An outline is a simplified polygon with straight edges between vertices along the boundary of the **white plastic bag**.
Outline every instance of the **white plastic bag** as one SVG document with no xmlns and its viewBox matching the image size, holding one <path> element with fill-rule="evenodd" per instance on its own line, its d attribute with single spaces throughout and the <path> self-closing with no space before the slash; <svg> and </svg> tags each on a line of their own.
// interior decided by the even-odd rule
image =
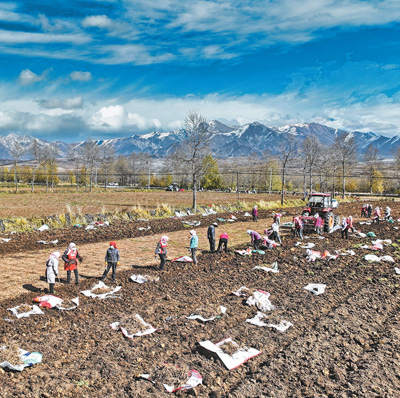
<svg viewBox="0 0 400 398">
<path fill-rule="evenodd" d="M 250 296 L 245 303 L 251 306 L 255 306 L 260 310 L 264 312 L 273 310 L 276 308 L 272 304 L 269 299 L 270 293 L 266 292 L 262 290 L 258 290 L 254 292 L 252 296 Z"/>
<path fill-rule="evenodd" d="M 326 285 L 324 284 L 310 284 L 303 288 L 316 295 L 318 295 L 323 294 L 325 291 Z"/>
</svg>

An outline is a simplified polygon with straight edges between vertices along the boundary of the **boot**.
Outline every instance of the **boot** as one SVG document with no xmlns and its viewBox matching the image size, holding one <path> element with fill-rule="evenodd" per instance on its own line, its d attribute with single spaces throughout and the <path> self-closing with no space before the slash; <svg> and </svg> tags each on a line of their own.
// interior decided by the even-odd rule
<svg viewBox="0 0 400 398">
<path fill-rule="evenodd" d="M 75 284 L 78 285 L 79 285 L 79 274 L 77 269 L 74 270 L 75 276 Z"/>
<path fill-rule="evenodd" d="M 70 284 L 71 282 L 71 271 L 67 271 L 67 282 L 65 283 Z"/>
<path fill-rule="evenodd" d="M 49 293 L 52 294 L 54 293 L 54 283 L 49 283 Z"/>
</svg>

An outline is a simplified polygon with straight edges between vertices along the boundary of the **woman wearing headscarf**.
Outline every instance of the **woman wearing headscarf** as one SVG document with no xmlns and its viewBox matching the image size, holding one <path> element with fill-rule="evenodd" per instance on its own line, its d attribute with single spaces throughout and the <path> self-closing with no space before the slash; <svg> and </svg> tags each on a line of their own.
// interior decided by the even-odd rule
<svg viewBox="0 0 400 398">
<path fill-rule="evenodd" d="M 58 266 L 60 254 L 59 252 L 55 252 L 51 253 L 46 263 L 46 279 L 49 284 L 49 293 L 52 294 L 54 293 L 54 288 L 55 280 L 58 275 Z"/>
<path fill-rule="evenodd" d="M 100 281 L 104 281 L 107 275 L 111 268 L 112 268 L 112 282 L 115 282 L 116 272 L 116 268 L 119 263 L 120 256 L 117 247 L 116 243 L 114 241 L 110 242 L 110 245 L 107 251 L 105 257 L 105 265 L 106 267 Z"/>
<path fill-rule="evenodd" d="M 66 249 L 62 256 L 62 260 L 64 261 L 64 268 L 67 272 L 67 284 L 71 283 L 71 271 L 74 271 L 75 277 L 75 283 L 79 285 L 79 276 L 77 267 L 78 263 L 78 259 L 82 263 L 83 259 L 79 254 L 76 248 L 76 247 L 75 243 L 70 243 L 69 247 Z"/>
<path fill-rule="evenodd" d="M 166 262 L 167 248 L 167 243 L 169 239 L 169 237 L 167 236 L 162 236 L 156 247 L 155 252 L 155 256 L 158 254 L 160 258 L 160 268 L 158 268 L 162 271 L 164 267 Z"/>
<path fill-rule="evenodd" d="M 258 209 L 257 205 L 255 205 L 252 210 L 253 222 L 257 222 L 258 220 L 257 221 L 258 215 Z"/>
<path fill-rule="evenodd" d="M 191 230 L 190 233 L 191 236 L 190 241 L 190 250 L 194 265 L 197 265 L 197 259 L 196 254 L 198 247 L 198 237 L 195 230 Z"/>
</svg>

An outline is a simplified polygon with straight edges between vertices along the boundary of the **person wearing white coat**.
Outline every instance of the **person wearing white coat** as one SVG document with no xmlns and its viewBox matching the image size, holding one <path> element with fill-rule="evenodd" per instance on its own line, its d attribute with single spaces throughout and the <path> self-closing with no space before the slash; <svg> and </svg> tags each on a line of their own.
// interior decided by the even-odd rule
<svg viewBox="0 0 400 398">
<path fill-rule="evenodd" d="M 55 280 L 58 275 L 58 266 L 60 254 L 59 252 L 53 252 L 49 257 L 46 263 L 46 279 L 49 284 L 49 293 L 52 294 L 54 293 L 54 288 Z"/>
</svg>

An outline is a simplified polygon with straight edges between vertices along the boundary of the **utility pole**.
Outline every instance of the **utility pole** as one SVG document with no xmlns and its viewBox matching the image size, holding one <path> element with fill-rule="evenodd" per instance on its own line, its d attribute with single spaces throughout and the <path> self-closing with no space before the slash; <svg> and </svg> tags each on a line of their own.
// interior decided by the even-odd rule
<svg viewBox="0 0 400 398">
<path fill-rule="evenodd" d="M 237 171 L 237 190 L 238 198 L 238 202 L 240 202 L 240 197 L 239 182 L 239 174 Z"/>
<path fill-rule="evenodd" d="M 269 188 L 269 194 L 271 194 L 272 182 L 272 168 L 270 172 Z"/>
<path fill-rule="evenodd" d="M 148 162 L 145 163 L 148 164 L 148 190 L 150 190 L 150 163 Z"/>
</svg>

